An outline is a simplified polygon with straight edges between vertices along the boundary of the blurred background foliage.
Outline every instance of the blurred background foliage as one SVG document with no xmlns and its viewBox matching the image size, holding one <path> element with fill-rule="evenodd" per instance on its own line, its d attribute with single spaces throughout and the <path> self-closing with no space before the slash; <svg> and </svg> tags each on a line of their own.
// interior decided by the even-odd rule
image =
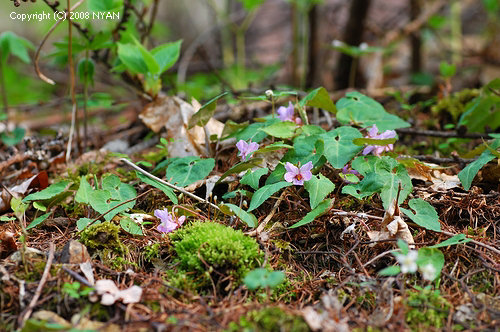
<svg viewBox="0 0 500 332">
<path fill-rule="evenodd" d="M 173 0 L 117 0 L 97 1 L 87 0 L 76 10 L 84 13 L 95 10 L 112 11 L 120 14 L 120 19 L 76 19 L 89 38 L 73 28 L 73 53 L 75 65 L 87 57 L 95 62 L 93 85 L 89 85 L 90 95 L 89 105 L 110 106 L 112 100 L 125 100 L 145 87 L 134 80 L 134 75 L 124 75 L 117 55 L 117 43 L 133 44 L 135 38 L 149 51 L 164 43 L 182 40 L 179 60 L 161 75 L 161 89 L 166 93 L 207 100 L 223 91 L 230 91 L 234 94 L 263 91 L 270 87 L 308 89 L 323 85 L 328 91 L 354 87 L 371 91 L 389 86 L 403 87 L 411 84 L 436 89 L 441 82 L 440 65 L 443 61 L 459 69 L 449 79 L 448 88 L 440 90 L 445 94 L 468 87 L 479 87 L 500 75 L 499 0 L 470 1 L 374 0 L 202 0 L 179 1 Z M 37 78 L 32 66 L 18 58 L 10 57 L 3 71 L 9 105 L 19 105 L 45 103 L 67 95 L 68 84 L 67 57 L 67 24 L 61 24 L 49 37 L 41 52 L 40 69 L 59 84 L 51 86 Z M 50 1 L 23 2 L 16 8 L 11 1 L 0 3 L 0 32 L 11 31 L 34 44 L 28 48 L 31 60 L 37 46 L 54 23 Z M 11 19 L 11 13 L 50 13 L 51 19 L 26 22 Z M 76 92 L 81 95 L 85 84 L 80 75 Z M 65 1 L 57 9 L 63 9 Z"/>
</svg>

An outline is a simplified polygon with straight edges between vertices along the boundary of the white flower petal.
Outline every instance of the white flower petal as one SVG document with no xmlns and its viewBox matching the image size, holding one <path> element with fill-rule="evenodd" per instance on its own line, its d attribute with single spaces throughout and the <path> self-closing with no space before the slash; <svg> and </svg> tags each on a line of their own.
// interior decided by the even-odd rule
<svg viewBox="0 0 500 332">
<path fill-rule="evenodd" d="M 116 285 L 112 280 L 102 279 L 103 280 L 98 280 L 95 285 L 95 288 L 98 294 L 101 295 L 108 293 L 115 294 L 119 292 L 119 290 Z"/>
</svg>

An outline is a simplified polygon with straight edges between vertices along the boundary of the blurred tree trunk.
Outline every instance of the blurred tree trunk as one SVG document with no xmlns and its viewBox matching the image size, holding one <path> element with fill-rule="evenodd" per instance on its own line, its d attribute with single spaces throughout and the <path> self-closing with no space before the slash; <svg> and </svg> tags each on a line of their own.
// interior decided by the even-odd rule
<svg viewBox="0 0 500 332">
<path fill-rule="evenodd" d="M 342 41 L 349 45 L 356 46 L 361 43 L 364 30 L 365 22 L 368 12 L 371 0 L 352 0 L 350 10 L 349 18 L 344 30 L 343 40 Z M 346 54 L 342 54 L 338 62 L 337 69 L 337 74 L 335 78 L 336 89 L 344 89 L 349 87 L 349 82 L 350 72 L 354 59 Z"/>
<path fill-rule="evenodd" d="M 299 23 L 297 18 L 298 14 L 298 10 L 296 2 L 292 0 L 291 5 L 291 13 L 292 35 L 292 41 L 291 66 L 291 70 L 292 82 L 293 86 L 297 87 L 300 85 L 299 68 Z"/>
<path fill-rule="evenodd" d="M 412 32 L 410 36 L 411 52 L 411 73 L 413 74 L 418 73 L 422 71 L 421 45 L 420 30 L 415 30 L 417 31 Z M 420 0 L 410 0 L 410 21 L 414 21 L 420 16 L 421 10 L 421 4 Z"/>
<path fill-rule="evenodd" d="M 314 4 L 310 9 L 308 13 L 308 19 L 309 27 L 308 31 L 309 35 L 308 40 L 308 58 L 305 88 L 312 88 L 315 82 L 315 77 L 317 68 L 316 67 L 318 60 L 320 47 L 319 42 L 317 18 L 318 10 L 318 5 Z"/>
</svg>

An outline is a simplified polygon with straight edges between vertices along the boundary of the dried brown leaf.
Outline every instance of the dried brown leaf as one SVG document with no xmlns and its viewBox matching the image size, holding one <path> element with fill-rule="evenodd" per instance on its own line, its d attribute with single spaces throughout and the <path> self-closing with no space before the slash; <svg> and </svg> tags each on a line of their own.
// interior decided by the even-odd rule
<svg viewBox="0 0 500 332">
<path fill-rule="evenodd" d="M 204 128 L 196 126 L 188 130 L 188 121 L 196 111 L 201 107 L 194 101 L 194 106 L 175 96 L 159 96 L 156 100 L 145 106 L 139 117 L 150 129 L 158 133 L 164 126 L 167 130 L 167 138 L 173 140 L 169 147 L 169 153 L 171 157 L 198 156 L 206 156 L 207 154 L 205 129 L 207 134 L 220 136 L 224 125 L 220 122 L 212 118 Z"/>
</svg>

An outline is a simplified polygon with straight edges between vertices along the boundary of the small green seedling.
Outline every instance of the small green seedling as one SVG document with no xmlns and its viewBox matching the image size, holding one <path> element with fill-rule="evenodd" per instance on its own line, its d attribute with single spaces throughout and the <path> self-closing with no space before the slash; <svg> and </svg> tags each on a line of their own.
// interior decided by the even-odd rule
<svg viewBox="0 0 500 332">
<path fill-rule="evenodd" d="M 253 270 L 248 273 L 244 279 L 244 283 L 247 287 L 247 288 L 251 290 L 255 290 L 259 288 L 274 288 L 280 284 L 285 280 L 285 273 L 282 271 L 269 271 L 263 268 L 259 268 Z"/>
<path fill-rule="evenodd" d="M 87 296 L 88 295 L 94 290 L 92 287 L 83 287 L 82 289 L 80 282 L 76 282 L 70 283 L 64 283 L 63 286 L 62 291 L 69 296 L 76 299 Z"/>
</svg>

